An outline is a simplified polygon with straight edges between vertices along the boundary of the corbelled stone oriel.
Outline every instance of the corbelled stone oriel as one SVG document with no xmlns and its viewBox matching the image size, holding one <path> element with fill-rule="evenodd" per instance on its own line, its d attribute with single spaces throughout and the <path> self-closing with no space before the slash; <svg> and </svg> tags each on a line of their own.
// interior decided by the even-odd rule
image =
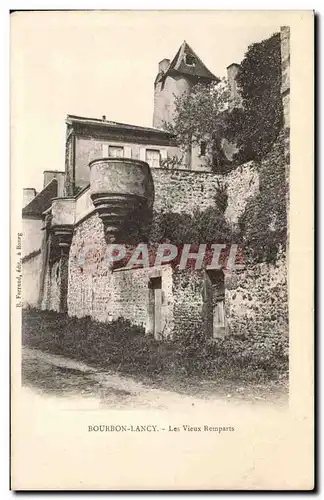
<svg viewBox="0 0 324 500">
<path fill-rule="evenodd" d="M 104 224 L 106 233 L 113 235 L 117 235 L 123 232 L 126 226 L 128 231 L 138 230 L 141 225 L 152 210 L 154 198 L 154 185 L 150 169 L 148 164 L 142 161 L 122 158 L 106 158 L 93 160 L 89 165 L 90 171 L 90 188 L 91 198 L 100 218 L 101 218 Z"/>
</svg>

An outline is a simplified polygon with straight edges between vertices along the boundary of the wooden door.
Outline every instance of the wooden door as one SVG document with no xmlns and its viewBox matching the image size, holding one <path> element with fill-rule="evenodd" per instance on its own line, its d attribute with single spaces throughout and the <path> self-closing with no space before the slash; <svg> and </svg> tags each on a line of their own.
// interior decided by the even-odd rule
<svg viewBox="0 0 324 500">
<path fill-rule="evenodd" d="M 223 272 L 220 270 L 207 271 L 205 287 L 205 309 L 207 330 L 213 338 L 223 337 L 225 334 L 225 305 L 224 276 Z"/>
<path fill-rule="evenodd" d="M 161 339 L 162 329 L 162 291 L 161 286 L 154 288 L 154 338 L 157 340 Z"/>
<path fill-rule="evenodd" d="M 155 340 L 160 340 L 162 332 L 162 281 L 160 276 L 155 278 L 151 278 L 149 285 L 150 290 L 149 299 L 149 319 L 150 329 L 154 336 Z"/>
</svg>

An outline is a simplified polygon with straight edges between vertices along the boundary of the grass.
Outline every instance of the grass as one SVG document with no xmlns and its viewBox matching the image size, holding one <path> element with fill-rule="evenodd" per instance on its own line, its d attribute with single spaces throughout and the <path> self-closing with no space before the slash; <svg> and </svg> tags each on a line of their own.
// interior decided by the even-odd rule
<svg viewBox="0 0 324 500">
<path fill-rule="evenodd" d="M 135 326 L 124 320 L 120 320 L 107 324 L 94 321 L 88 317 L 79 319 L 55 312 L 29 309 L 23 311 L 22 338 L 23 344 L 49 353 L 63 355 L 86 363 L 90 366 L 106 371 L 127 375 L 156 387 L 161 387 L 186 393 L 199 394 L 203 392 L 207 395 L 216 392 L 229 397 L 235 396 L 243 399 L 252 392 L 256 398 L 267 399 L 277 393 L 287 392 L 288 384 L 288 358 L 286 342 L 270 335 L 267 339 L 252 336 L 248 339 L 231 337 L 212 345 L 195 341 L 195 337 L 186 341 L 173 341 L 157 342 L 151 337 L 145 336 L 142 328 Z M 28 377 L 33 377 L 29 372 Z"/>
</svg>

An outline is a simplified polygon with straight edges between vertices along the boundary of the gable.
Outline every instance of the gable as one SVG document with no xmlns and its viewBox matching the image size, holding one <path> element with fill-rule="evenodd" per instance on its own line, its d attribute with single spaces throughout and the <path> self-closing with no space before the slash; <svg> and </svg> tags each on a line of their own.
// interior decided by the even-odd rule
<svg viewBox="0 0 324 500">
<path fill-rule="evenodd" d="M 206 80 L 218 82 L 221 80 L 213 74 L 209 70 L 202 61 L 188 44 L 184 41 L 178 51 L 174 58 L 171 62 L 167 70 L 164 75 L 165 77 L 169 74 L 181 74 L 188 75 Z"/>
</svg>

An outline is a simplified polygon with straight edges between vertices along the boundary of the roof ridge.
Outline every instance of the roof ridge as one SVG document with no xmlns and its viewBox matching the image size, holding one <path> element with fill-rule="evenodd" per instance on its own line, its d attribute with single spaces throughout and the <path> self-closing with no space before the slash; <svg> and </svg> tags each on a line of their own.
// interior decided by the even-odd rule
<svg viewBox="0 0 324 500">
<path fill-rule="evenodd" d="M 164 134 L 170 135 L 170 133 L 166 131 L 150 126 L 138 125 L 110 120 L 103 120 L 99 118 L 85 117 L 76 115 L 72 115 L 68 114 L 66 121 L 68 122 L 69 120 L 74 121 L 78 121 L 98 124 L 99 125 L 110 125 L 118 127 L 123 127 L 138 130 L 149 131 Z"/>
</svg>

